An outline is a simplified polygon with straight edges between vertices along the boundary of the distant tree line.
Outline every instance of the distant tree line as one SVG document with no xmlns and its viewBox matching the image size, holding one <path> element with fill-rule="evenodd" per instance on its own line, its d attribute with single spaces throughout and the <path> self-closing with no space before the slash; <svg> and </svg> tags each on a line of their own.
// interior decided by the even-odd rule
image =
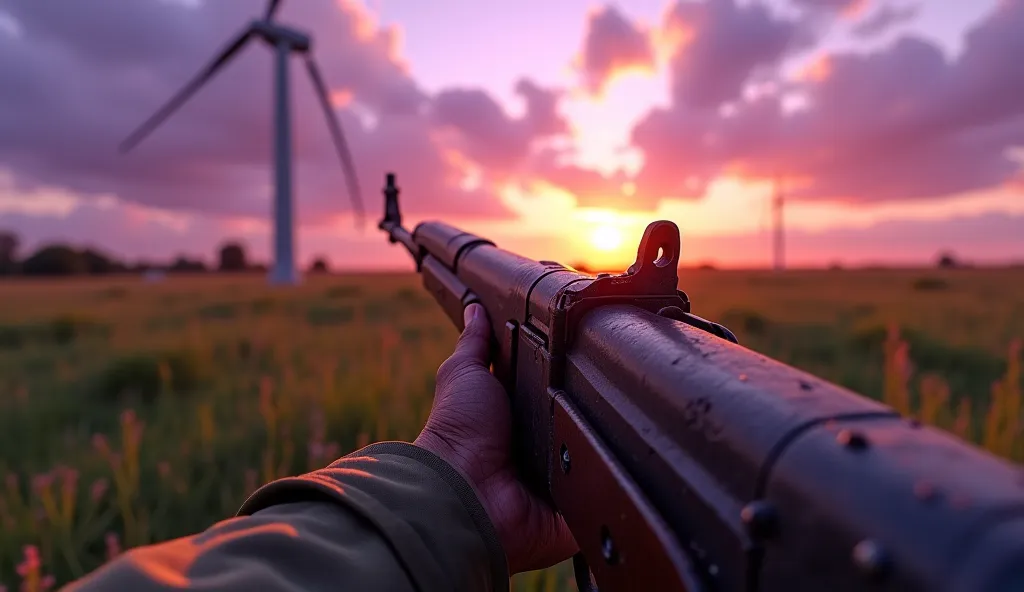
<svg viewBox="0 0 1024 592">
<path fill-rule="evenodd" d="M 64 243 L 58 243 L 42 245 L 23 258 L 19 258 L 20 240 L 16 234 L 0 230 L 0 276 L 57 276 L 123 274 L 142 273 L 153 271 L 161 271 L 169 273 L 198 273 L 215 272 L 228 273 L 265 272 L 268 268 L 265 264 L 250 262 L 244 246 L 240 242 L 230 241 L 225 243 L 218 249 L 216 266 L 209 266 L 203 260 L 180 256 L 169 262 L 162 263 L 143 260 L 128 263 L 94 248 L 80 248 Z M 309 271 L 313 273 L 325 273 L 330 270 L 326 258 L 320 257 L 313 262 Z"/>
</svg>

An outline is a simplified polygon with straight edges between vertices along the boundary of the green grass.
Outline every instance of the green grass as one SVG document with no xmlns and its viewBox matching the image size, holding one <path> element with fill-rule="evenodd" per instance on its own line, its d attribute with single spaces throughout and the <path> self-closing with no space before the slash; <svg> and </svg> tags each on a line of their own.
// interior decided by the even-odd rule
<svg viewBox="0 0 1024 592">
<path fill-rule="evenodd" d="M 458 334 L 412 275 L 313 276 L 299 289 L 272 289 L 259 277 L 176 277 L 155 285 L 133 278 L 6 282 L 0 291 L 0 537 L 0 584 L 16 590 L 23 580 L 15 568 L 37 563 L 25 560 L 25 546 L 39 549 L 38 570 L 26 581 L 52 574 L 61 584 L 103 563 L 111 551 L 196 532 L 234 513 L 247 494 L 265 481 L 314 469 L 373 440 L 414 438 L 429 411 L 437 365 L 450 353 Z M 1005 456 L 1021 460 L 1019 363 L 1019 350 L 1008 350 L 1014 339 L 1024 336 L 1024 271 L 1017 270 L 788 272 L 685 271 L 681 282 L 699 315 L 727 323 L 747 346 L 850 387 L 968 437 Z M 565 566 L 515 577 L 516 590 L 567 590 L 571 570 Z"/>
</svg>

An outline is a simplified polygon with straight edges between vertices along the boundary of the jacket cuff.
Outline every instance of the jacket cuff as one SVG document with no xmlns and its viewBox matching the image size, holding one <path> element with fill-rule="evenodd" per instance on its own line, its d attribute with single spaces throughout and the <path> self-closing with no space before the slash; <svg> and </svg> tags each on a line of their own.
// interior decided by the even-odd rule
<svg viewBox="0 0 1024 592">
<path fill-rule="evenodd" d="M 262 487 L 250 496 L 239 510 L 238 515 L 249 515 L 272 506 L 303 501 L 327 501 L 337 503 L 366 519 L 390 545 L 409 576 L 421 590 L 509 590 L 509 575 L 506 557 L 495 528 L 472 485 L 453 467 L 429 451 L 405 442 L 384 442 L 371 445 L 343 457 L 325 468 L 305 475 L 277 480 Z"/>
<path fill-rule="evenodd" d="M 388 454 L 402 456 L 418 462 L 436 472 L 453 490 L 466 510 L 483 540 L 492 568 L 491 572 L 495 581 L 508 582 L 510 576 L 505 552 L 500 542 L 496 528 L 491 520 L 476 491 L 463 475 L 448 463 L 430 451 L 409 443 L 395 441 L 372 444 L 347 456 L 360 455 Z"/>
</svg>

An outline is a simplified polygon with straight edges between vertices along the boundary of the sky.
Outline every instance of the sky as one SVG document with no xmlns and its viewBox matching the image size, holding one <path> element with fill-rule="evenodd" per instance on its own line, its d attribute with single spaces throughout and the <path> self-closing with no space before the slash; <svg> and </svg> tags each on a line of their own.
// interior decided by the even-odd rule
<svg viewBox="0 0 1024 592">
<path fill-rule="evenodd" d="M 358 229 L 325 120 L 298 54 L 290 62 L 298 257 L 303 264 L 324 255 L 336 269 L 407 268 L 403 253 L 375 231 L 385 172 L 396 172 L 408 223 L 438 218 L 527 256 L 615 269 L 631 262 L 645 225 L 657 219 L 673 220 L 683 232 L 682 262 L 737 267 L 771 265 L 771 198 L 777 187 L 785 197 L 788 265 L 928 264 L 943 250 L 980 264 L 1024 260 L 1024 70 L 1017 64 L 1024 53 L 1024 0 L 641 0 L 604 4 L 582 0 L 491 2 L 460 0 L 284 0 L 276 19 L 307 34 L 353 154 L 369 223 Z M 19 233 L 25 253 L 48 241 L 89 245 L 129 259 L 187 256 L 211 260 L 225 240 L 241 240 L 256 260 L 270 258 L 272 201 L 272 52 L 258 40 L 245 48 L 171 118 L 126 155 L 117 145 L 204 66 L 265 7 L 261 0 L 76 0 L 0 0 L 0 229 Z"/>
</svg>

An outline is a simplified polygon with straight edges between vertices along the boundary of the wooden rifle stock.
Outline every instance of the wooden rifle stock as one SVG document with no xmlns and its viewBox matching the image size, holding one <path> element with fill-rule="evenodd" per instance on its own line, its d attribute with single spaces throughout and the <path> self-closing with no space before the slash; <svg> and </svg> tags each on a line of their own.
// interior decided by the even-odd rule
<svg viewBox="0 0 1024 592">
<path fill-rule="evenodd" d="M 549 261 L 534 261 L 498 248 L 492 242 L 439 222 L 420 223 L 411 234 L 402 227 L 394 176 L 387 175 L 385 216 L 379 226 L 410 252 L 427 288 L 460 331 L 463 327 L 462 309 L 479 301 L 489 313 L 495 338 L 493 370 L 509 394 L 513 415 L 514 453 L 522 478 L 564 516 L 582 551 L 575 561 L 580 589 L 590 588 L 589 569 L 600 590 L 731 591 L 1024 591 L 1024 471 L 946 433 L 904 418 L 889 407 L 739 346 L 727 328 L 691 314 L 688 295 L 678 290 L 679 230 L 671 221 L 653 222 L 644 233 L 635 263 L 624 274 L 591 276 Z"/>
</svg>

